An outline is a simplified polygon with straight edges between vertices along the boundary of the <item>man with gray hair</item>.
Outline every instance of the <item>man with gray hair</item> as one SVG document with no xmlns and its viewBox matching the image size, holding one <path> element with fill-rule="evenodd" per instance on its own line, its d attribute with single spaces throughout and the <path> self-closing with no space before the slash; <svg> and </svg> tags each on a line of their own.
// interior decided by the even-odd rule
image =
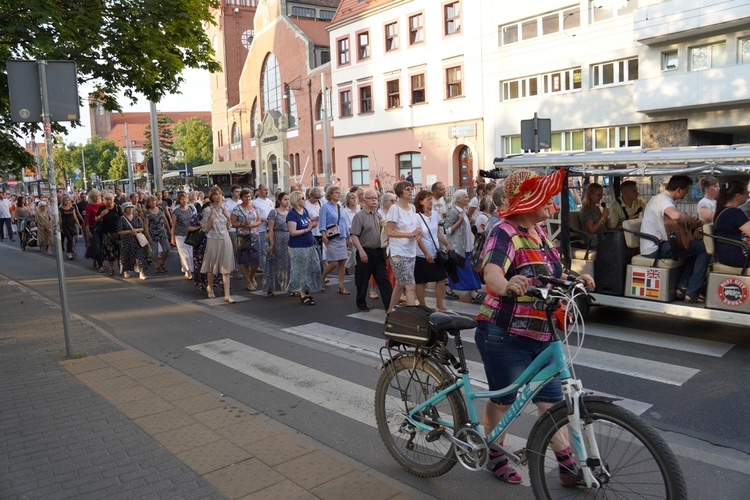
<svg viewBox="0 0 750 500">
<path fill-rule="evenodd" d="M 364 207 L 354 215 L 350 229 L 350 234 L 353 245 L 356 249 L 356 267 L 355 274 L 356 296 L 356 306 L 361 311 L 370 311 L 367 304 L 368 284 L 370 277 L 374 278 L 378 287 L 385 308 L 387 311 L 393 290 L 387 275 L 385 256 L 381 247 L 380 235 L 381 227 L 381 218 L 377 209 L 379 196 L 375 190 L 367 190 L 364 194 Z"/>
</svg>

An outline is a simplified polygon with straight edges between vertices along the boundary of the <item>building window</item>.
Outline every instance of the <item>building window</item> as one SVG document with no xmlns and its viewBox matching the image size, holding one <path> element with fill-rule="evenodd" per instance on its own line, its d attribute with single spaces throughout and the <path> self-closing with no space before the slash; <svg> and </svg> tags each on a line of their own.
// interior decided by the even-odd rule
<svg viewBox="0 0 750 500">
<path fill-rule="evenodd" d="M 556 152 L 578 151 L 582 151 L 585 149 L 584 140 L 584 130 L 573 130 L 575 131 L 553 132 L 551 136 L 551 151 Z"/>
<path fill-rule="evenodd" d="M 274 119 L 278 118 L 281 114 L 282 110 L 281 87 L 281 80 L 279 71 L 278 62 L 273 53 L 270 53 L 267 57 L 262 69 L 261 84 L 263 98 L 261 111 L 263 115 L 270 113 Z"/>
<path fill-rule="evenodd" d="M 324 10 L 320 10 L 319 15 L 319 19 L 322 20 L 328 20 L 328 21 L 332 20 L 335 14 L 335 11 Z"/>
<path fill-rule="evenodd" d="M 318 121 L 322 120 L 323 112 L 323 103 L 322 94 L 318 92 L 318 96 L 316 102 L 316 112 L 315 119 Z M 331 107 L 332 109 L 331 94 L 329 90 L 327 93 L 327 103 L 326 101 L 327 106 L 326 113 L 329 119 L 331 116 Z"/>
<path fill-rule="evenodd" d="M 410 45 L 416 44 L 424 42 L 424 14 L 420 13 L 409 17 L 409 41 Z"/>
<path fill-rule="evenodd" d="M 399 80 L 392 80 L 387 82 L 387 109 L 392 109 L 401 107 L 400 100 L 400 84 Z"/>
<path fill-rule="evenodd" d="M 696 47 L 691 47 L 689 51 L 690 63 L 690 71 L 698 71 L 713 68 L 724 67 L 726 60 L 726 44 L 722 42 L 717 44 L 707 45 Z"/>
<path fill-rule="evenodd" d="M 399 48 L 398 43 L 398 23 L 394 22 L 386 25 L 385 28 L 385 48 L 386 52 L 397 50 Z"/>
<path fill-rule="evenodd" d="M 296 128 L 298 125 L 297 114 L 296 99 L 289 85 L 285 83 L 284 86 L 284 92 L 283 96 L 285 105 L 285 112 L 287 116 L 288 124 L 288 128 Z"/>
<path fill-rule="evenodd" d="M 592 75 L 592 87 L 599 87 L 613 85 L 633 81 L 638 79 L 638 58 L 633 58 L 624 60 L 616 61 L 592 65 L 591 69 Z"/>
<path fill-rule="evenodd" d="M 738 48 L 739 62 L 742 64 L 750 63 L 750 38 L 739 39 L 739 50 Z"/>
<path fill-rule="evenodd" d="M 551 147 L 547 149 L 543 149 L 540 151 L 557 152 L 584 151 L 585 147 L 584 142 L 584 130 L 575 130 L 573 131 L 553 132 L 551 135 Z M 521 135 L 515 135 L 513 136 L 507 136 L 503 137 L 503 152 L 505 155 L 514 154 L 519 154 L 524 152 L 521 148 Z"/>
<path fill-rule="evenodd" d="M 322 150 L 319 149 L 316 154 L 317 160 L 318 170 L 317 174 L 324 174 L 325 170 L 325 167 L 323 158 L 323 154 Z"/>
<path fill-rule="evenodd" d="M 422 183 L 421 174 L 421 154 L 418 152 L 406 152 L 398 155 L 398 164 L 399 170 L 398 172 L 399 178 L 403 175 L 407 178 L 410 172 L 416 186 Z"/>
<path fill-rule="evenodd" d="M 350 60 L 349 47 L 349 38 L 342 38 L 337 41 L 337 45 L 338 61 L 339 66 L 349 64 Z"/>
<path fill-rule="evenodd" d="M 411 76 L 411 104 L 418 104 L 426 102 L 425 78 L 425 74 L 420 74 Z"/>
<path fill-rule="evenodd" d="M 369 173 L 369 156 L 356 156 L 350 158 L 351 180 L 351 185 L 355 186 L 360 185 L 366 186 L 370 184 Z"/>
<path fill-rule="evenodd" d="M 678 50 L 673 50 L 662 53 L 662 70 L 669 71 L 678 69 Z"/>
<path fill-rule="evenodd" d="M 446 98 L 453 98 L 462 96 L 462 69 L 459 65 L 459 67 L 446 68 Z"/>
<path fill-rule="evenodd" d="M 444 24 L 445 28 L 444 35 L 450 35 L 460 33 L 461 29 L 460 16 L 460 2 L 457 1 L 444 5 Z"/>
<path fill-rule="evenodd" d="M 292 6 L 291 11 L 291 16 L 298 17 L 316 19 L 316 12 L 314 8 L 306 8 L 302 7 Z"/>
<path fill-rule="evenodd" d="M 351 90 L 344 90 L 339 93 L 340 117 L 347 117 L 352 116 L 352 111 Z"/>
<path fill-rule="evenodd" d="M 362 115 L 362 113 L 370 113 L 373 111 L 372 104 L 372 87 L 369 85 L 360 87 L 359 92 L 359 111 Z"/>
<path fill-rule="evenodd" d="M 498 42 L 499 46 L 507 45 L 539 37 L 551 35 L 575 28 L 580 27 L 580 7 L 576 6 L 530 18 L 523 19 L 506 25 L 499 26 L 498 31 Z"/>
<path fill-rule="evenodd" d="M 320 52 L 320 55 L 321 65 L 330 62 L 330 52 L 326 50 Z"/>
<path fill-rule="evenodd" d="M 102 116 L 104 115 L 104 109 L 102 104 L 101 103 L 97 103 L 96 107 L 96 111 L 97 115 Z"/>
<path fill-rule="evenodd" d="M 241 139 L 240 128 L 238 124 L 237 123 L 233 123 L 231 133 L 231 141 L 232 145 L 237 145 L 241 143 Z"/>
<path fill-rule="evenodd" d="M 591 14 L 591 22 L 593 23 L 633 13 L 635 10 L 638 2 L 634 1 L 630 1 L 624 2 L 596 0 L 589 0 L 589 11 Z"/>
<path fill-rule="evenodd" d="M 621 127 L 614 127 L 594 129 L 594 142 L 593 149 L 606 149 L 621 148 L 640 147 L 641 143 L 641 126 L 625 126 Z"/>
<path fill-rule="evenodd" d="M 548 94 L 569 92 L 581 89 L 582 76 L 580 67 L 566 70 L 520 78 L 516 80 L 506 81 L 502 83 L 502 92 L 503 100 L 508 100 L 525 98 L 539 95 Z"/>
<path fill-rule="evenodd" d="M 358 51 L 358 59 L 361 60 L 366 59 L 370 57 L 370 51 L 369 32 L 362 32 L 357 35 Z"/>
</svg>

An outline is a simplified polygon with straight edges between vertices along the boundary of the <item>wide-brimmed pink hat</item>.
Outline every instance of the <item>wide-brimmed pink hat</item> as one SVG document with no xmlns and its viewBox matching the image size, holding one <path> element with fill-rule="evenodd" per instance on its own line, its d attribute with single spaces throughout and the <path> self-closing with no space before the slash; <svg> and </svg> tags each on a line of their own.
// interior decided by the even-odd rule
<svg viewBox="0 0 750 500">
<path fill-rule="evenodd" d="M 508 201 L 508 209 L 498 212 L 502 218 L 510 215 L 531 213 L 545 206 L 552 197 L 560 193 L 565 172 L 561 169 L 549 175 L 539 175 L 529 170 L 522 169 L 512 172 L 505 181 L 504 193 Z"/>
</svg>

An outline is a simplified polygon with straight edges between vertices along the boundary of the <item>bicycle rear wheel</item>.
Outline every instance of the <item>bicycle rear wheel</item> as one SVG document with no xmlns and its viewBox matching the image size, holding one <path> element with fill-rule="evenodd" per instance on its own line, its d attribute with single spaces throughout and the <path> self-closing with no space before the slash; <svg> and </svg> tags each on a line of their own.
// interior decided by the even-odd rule
<svg viewBox="0 0 750 500">
<path fill-rule="evenodd" d="M 560 430 L 567 432 L 568 417 L 566 404 L 558 405 L 542 416 L 530 435 L 528 452 L 530 481 L 536 498 L 645 498 L 679 500 L 687 498 L 687 491 L 680 467 L 671 450 L 656 431 L 633 413 L 611 403 L 602 401 L 586 401 L 585 406 L 591 418 L 597 445 L 604 465 L 611 477 L 606 477 L 601 468 L 593 469 L 594 476 L 602 483 L 602 488 L 597 490 L 587 489 L 584 485 L 571 488 L 563 486 L 556 457 L 550 446 L 552 438 Z"/>
<path fill-rule="evenodd" d="M 384 368 L 376 388 L 375 407 L 376 419 L 380 435 L 388 451 L 405 470 L 420 477 L 434 477 L 444 474 L 455 466 L 455 446 L 445 437 L 441 437 L 431 442 L 427 441 L 427 433 L 413 426 L 406 417 L 408 411 L 427 400 L 453 381 L 426 359 L 412 356 L 404 356 L 394 360 Z M 421 422 L 435 428 L 439 427 L 438 420 L 454 427 L 445 431 L 452 433 L 467 421 L 465 405 L 459 393 L 453 392 L 444 399 L 414 417 Z"/>
</svg>

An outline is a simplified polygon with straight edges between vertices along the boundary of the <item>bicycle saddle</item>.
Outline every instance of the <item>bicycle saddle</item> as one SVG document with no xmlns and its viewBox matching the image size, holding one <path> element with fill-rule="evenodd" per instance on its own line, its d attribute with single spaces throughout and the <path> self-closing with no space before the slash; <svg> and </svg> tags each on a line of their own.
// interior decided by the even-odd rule
<svg viewBox="0 0 750 500">
<path fill-rule="evenodd" d="M 463 330 L 476 328 L 476 321 L 472 318 L 453 313 L 437 312 L 430 314 L 429 318 L 432 324 L 438 332 L 445 332 L 454 333 Z"/>
</svg>

